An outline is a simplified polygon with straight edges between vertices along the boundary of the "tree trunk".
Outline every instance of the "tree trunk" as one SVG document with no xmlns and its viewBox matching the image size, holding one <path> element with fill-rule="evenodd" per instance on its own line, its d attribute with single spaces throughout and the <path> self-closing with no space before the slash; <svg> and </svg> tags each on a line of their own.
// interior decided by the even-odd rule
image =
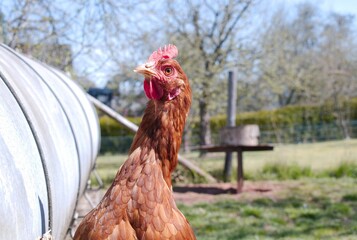
<svg viewBox="0 0 357 240">
<path fill-rule="evenodd" d="M 200 125 L 200 145 L 202 146 L 209 145 L 211 144 L 211 140 L 210 121 L 210 117 L 209 115 L 207 101 L 204 100 L 206 99 L 201 99 L 199 102 Z M 204 157 L 206 154 L 206 152 L 202 151 L 200 153 L 200 157 Z"/>
<path fill-rule="evenodd" d="M 344 106 L 346 105 L 342 102 L 337 102 L 336 104 L 337 108 L 336 113 L 337 111 L 337 116 L 338 124 L 340 127 L 342 131 L 343 136 L 346 140 L 350 139 L 350 132 L 348 127 L 349 117 L 349 110 L 348 106 Z"/>
<path fill-rule="evenodd" d="M 184 130 L 183 141 L 183 149 L 184 153 L 189 153 L 190 151 L 190 147 L 191 143 L 190 138 L 191 140 L 191 130 L 190 128 L 186 126 Z"/>
</svg>

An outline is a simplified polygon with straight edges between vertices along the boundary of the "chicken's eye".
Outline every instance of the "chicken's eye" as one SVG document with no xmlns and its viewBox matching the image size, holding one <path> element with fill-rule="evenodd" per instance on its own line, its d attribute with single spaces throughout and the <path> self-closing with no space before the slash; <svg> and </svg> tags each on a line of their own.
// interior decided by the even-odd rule
<svg viewBox="0 0 357 240">
<path fill-rule="evenodd" d="M 165 67 L 164 69 L 164 73 L 166 76 L 170 76 L 173 72 L 173 68 L 171 67 Z"/>
</svg>

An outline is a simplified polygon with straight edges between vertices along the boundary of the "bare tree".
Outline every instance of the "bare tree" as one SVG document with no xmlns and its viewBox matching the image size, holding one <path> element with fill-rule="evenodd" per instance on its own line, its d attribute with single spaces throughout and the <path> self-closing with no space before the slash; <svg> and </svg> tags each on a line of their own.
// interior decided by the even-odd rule
<svg viewBox="0 0 357 240">
<path fill-rule="evenodd" d="M 355 74 L 357 69 L 355 53 L 356 46 L 355 35 L 353 28 L 353 17 L 345 16 L 332 13 L 328 15 L 312 4 L 305 3 L 297 6 L 297 14 L 292 19 L 283 9 L 279 9 L 273 16 L 270 27 L 266 29 L 261 38 L 262 51 L 259 62 L 260 78 L 260 84 L 270 91 L 270 100 L 272 105 L 278 107 L 297 104 L 310 105 L 318 105 L 329 102 L 333 102 L 337 121 L 343 131 L 344 137 L 349 138 L 347 123 L 349 113 L 344 104 L 346 100 L 356 95 L 357 80 Z"/>
<path fill-rule="evenodd" d="M 309 101 L 314 103 L 320 99 L 315 94 L 319 92 L 316 88 L 320 84 L 315 84 L 319 79 L 320 66 L 316 63 L 319 49 L 318 42 L 318 33 L 317 14 L 315 9 L 311 4 L 301 5 L 298 11 L 297 18 L 289 21 L 287 17 L 288 15 L 283 9 L 279 9 L 273 17 L 269 27 L 265 31 L 261 38 L 262 44 L 262 50 L 260 64 L 260 69 L 262 72 L 262 80 L 267 88 L 271 90 L 272 96 L 277 99 L 272 99 L 278 107 Z"/>
<path fill-rule="evenodd" d="M 341 128 L 345 138 L 350 138 L 350 131 L 348 127 L 351 113 L 348 105 L 346 105 L 347 100 L 353 97 L 357 96 L 357 79 L 356 75 L 357 71 L 357 65 L 356 50 L 357 44 L 355 41 L 356 34 L 353 30 L 353 26 L 354 20 L 352 16 L 346 15 L 347 16 L 332 13 L 329 17 L 329 22 L 327 22 L 322 33 L 321 56 L 320 54 L 321 63 L 323 67 L 324 83 L 322 86 L 323 92 L 323 98 L 325 102 L 332 102 L 334 111 L 338 124 Z"/>
<path fill-rule="evenodd" d="M 4 41 L 8 46 L 33 56 L 40 60 L 55 66 L 63 70 L 70 71 L 71 64 L 75 55 L 72 55 L 72 46 L 63 39 L 67 39 L 66 30 L 74 16 L 71 16 L 71 12 L 66 12 L 65 9 L 57 8 L 54 2 L 48 1 L 22 0 L 16 0 L 9 4 L 0 6 L 0 8 L 4 15 L 3 21 L 4 31 Z"/>
<path fill-rule="evenodd" d="M 0 11 L 2 14 L 0 25 L 3 29 L 3 42 L 13 48 L 31 55 L 40 60 L 55 66 L 63 70 L 84 76 L 89 76 L 94 73 L 102 72 L 105 70 L 109 72 L 116 68 L 115 63 L 119 61 L 123 61 L 124 54 L 121 54 L 120 49 L 124 49 L 130 42 L 130 37 L 135 38 L 135 31 L 130 28 L 130 21 L 134 21 L 131 13 L 145 1 L 133 0 L 126 3 L 121 1 L 107 0 L 92 0 L 88 1 L 74 0 L 64 0 L 60 1 L 45 0 L 41 1 L 33 0 L 15 0 L 0 3 Z M 71 70 L 75 64 L 76 72 Z M 122 19 L 126 19 L 125 23 Z"/>
<path fill-rule="evenodd" d="M 252 7 L 253 0 L 225 1 L 210 1 L 186 1 L 178 3 L 178 1 L 168 2 L 168 14 L 171 16 L 167 22 L 168 32 L 173 42 L 180 46 L 183 66 L 192 81 L 195 102 L 198 104 L 200 123 L 200 145 L 207 145 L 211 143 L 210 124 L 210 107 L 216 102 L 223 102 L 219 99 L 222 95 L 222 85 L 222 73 L 229 68 L 240 65 L 237 57 L 243 52 L 242 45 L 246 36 L 242 34 L 244 25 L 247 21 L 248 10 Z"/>
</svg>

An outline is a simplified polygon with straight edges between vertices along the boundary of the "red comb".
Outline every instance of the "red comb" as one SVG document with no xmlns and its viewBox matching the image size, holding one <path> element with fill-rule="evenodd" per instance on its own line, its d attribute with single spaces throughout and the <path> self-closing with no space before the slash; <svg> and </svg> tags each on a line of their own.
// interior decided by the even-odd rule
<svg viewBox="0 0 357 240">
<path fill-rule="evenodd" d="M 166 45 L 162 48 L 160 48 L 156 51 L 152 53 L 148 60 L 150 63 L 150 61 L 154 61 L 156 62 L 159 60 L 164 59 L 162 58 L 171 59 L 177 57 L 178 53 L 178 51 L 175 45 L 174 45 L 168 44 L 170 45 Z"/>
</svg>

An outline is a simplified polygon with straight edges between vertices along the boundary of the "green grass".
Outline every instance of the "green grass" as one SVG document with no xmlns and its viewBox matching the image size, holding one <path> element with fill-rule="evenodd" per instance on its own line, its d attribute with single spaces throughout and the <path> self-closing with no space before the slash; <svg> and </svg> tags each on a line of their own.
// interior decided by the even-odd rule
<svg viewBox="0 0 357 240">
<path fill-rule="evenodd" d="M 293 179 L 298 179 L 306 177 L 339 177 L 348 176 L 357 178 L 357 139 L 345 141 L 335 141 L 309 144 L 287 145 L 281 145 L 275 146 L 274 151 L 258 152 L 248 152 L 244 153 L 244 170 L 246 179 L 255 180 L 276 179 L 280 180 Z M 198 152 L 193 152 L 188 154 L 182 154 L 187 158 L 220 180 L 224 179 L 223 178 L 224 153 L 216 153 L 208 154 L 206 158 L 202 159 L 198 158 Z M 106 186 L 110 184 L 120 166 L 126 160 L 127 155 L 102 155 L 97 158 L 97 169 Z M 189 182 L 201 182 L 204 180 L 179 166 L 173 176 L 180 182 L 186 183 Z M 237 166 L 236 155 L 234 154 L 232 177 L 232 182 L 236 181 L 236 172 Z M 93 176 L 91 181 L 95 184 Z"/>
<path fill-rule="evenodd" d="M 257 152 L 247 152 L 243 153 L 244 157 L 244 167 L 245 177 L 252 180 L 271 179 L 298 179 L 301 177 L 322 177 L 335 171 L 336 177 L 340 174 L 344 175 L 348 170 L 350 175 L 356 175 L 357 157 L 357 139 L 345 141 L 335 141 L 316 143 L 289 145 L 276 145 L 273 151 Z M 209 153 L 206 158 L 200 159 L 196 151 L 185 156 L 220 180 L 223 180 L 224 153 Z M 236 181 L 237 163 L 236 158 L 236 154 L 233 154 L 232 181 Z"/>
<path fill-rule="evenodd" d="M 104 183 L 105 187 L 108 187 L 112 182 L 118 170 L 127 158 L 127 156 L 125 155 L 111 155 L 107 154 L 109 155 L 102 155 L 98 156 L 96 163 L 96 168 L 98 173 L 102 179 L 103 183 Z M 91 178 L 91 184 L 95 186 L 99 183 L 95 180 L 97 179 L 92 175 Z"/>
<path fill-rule="evenodd" d="M 198 239 L 302 239 L 306 240 L 315 239 L 357 239 L 357 139 L 348 141 L 337 141 L 321 143 L 276 146 L 274 151 L 244 153 L 244 162 L 245 176 L 253 181 L 260 180 L 277 181 L 288 186 L 276 196 L 268 198 L 255 198 L 243 197 L 238 199 L 220 200 L 214 203 L 201 203 L 194 205 L 178 205 L 193 227 Z M 97 168 L 107 187 L 110 184 L 120 166 L 126 159 L 127 155 L 106 155 L 98 157 Z M 204 159 L 199 159 L 197 151 L 184 156 L 218 178 L 222 178 L 222 174 L 224 154 L 210 154 Z M 174 177 L 179 178 L 183 175 L 183 182 L 192 181 L 199 182 L 203 180 L 180 166 Z M 236 171 L 232 175 L 232 181 L 235 181 Z M 232 168 L 236 170 L 236 160 Z"/>
<path fill-rule="evenodd" d="M 214 203 L 202 203 L 191 206 L 179 204 L 179 207 L 190 222 L 194 229 L 198 239 L 298 239 L 357 239 L 357 197 L 356 180 L 348 178 L 334 179 L 331 178 L 327 179 L 321 179 L 313 181 L 309 180 L 299 180 L 297 186 L 276 199 L 264 198 L 259 198 L 251 201 L 245 200 L 225 200 Z"/>
</svg>

